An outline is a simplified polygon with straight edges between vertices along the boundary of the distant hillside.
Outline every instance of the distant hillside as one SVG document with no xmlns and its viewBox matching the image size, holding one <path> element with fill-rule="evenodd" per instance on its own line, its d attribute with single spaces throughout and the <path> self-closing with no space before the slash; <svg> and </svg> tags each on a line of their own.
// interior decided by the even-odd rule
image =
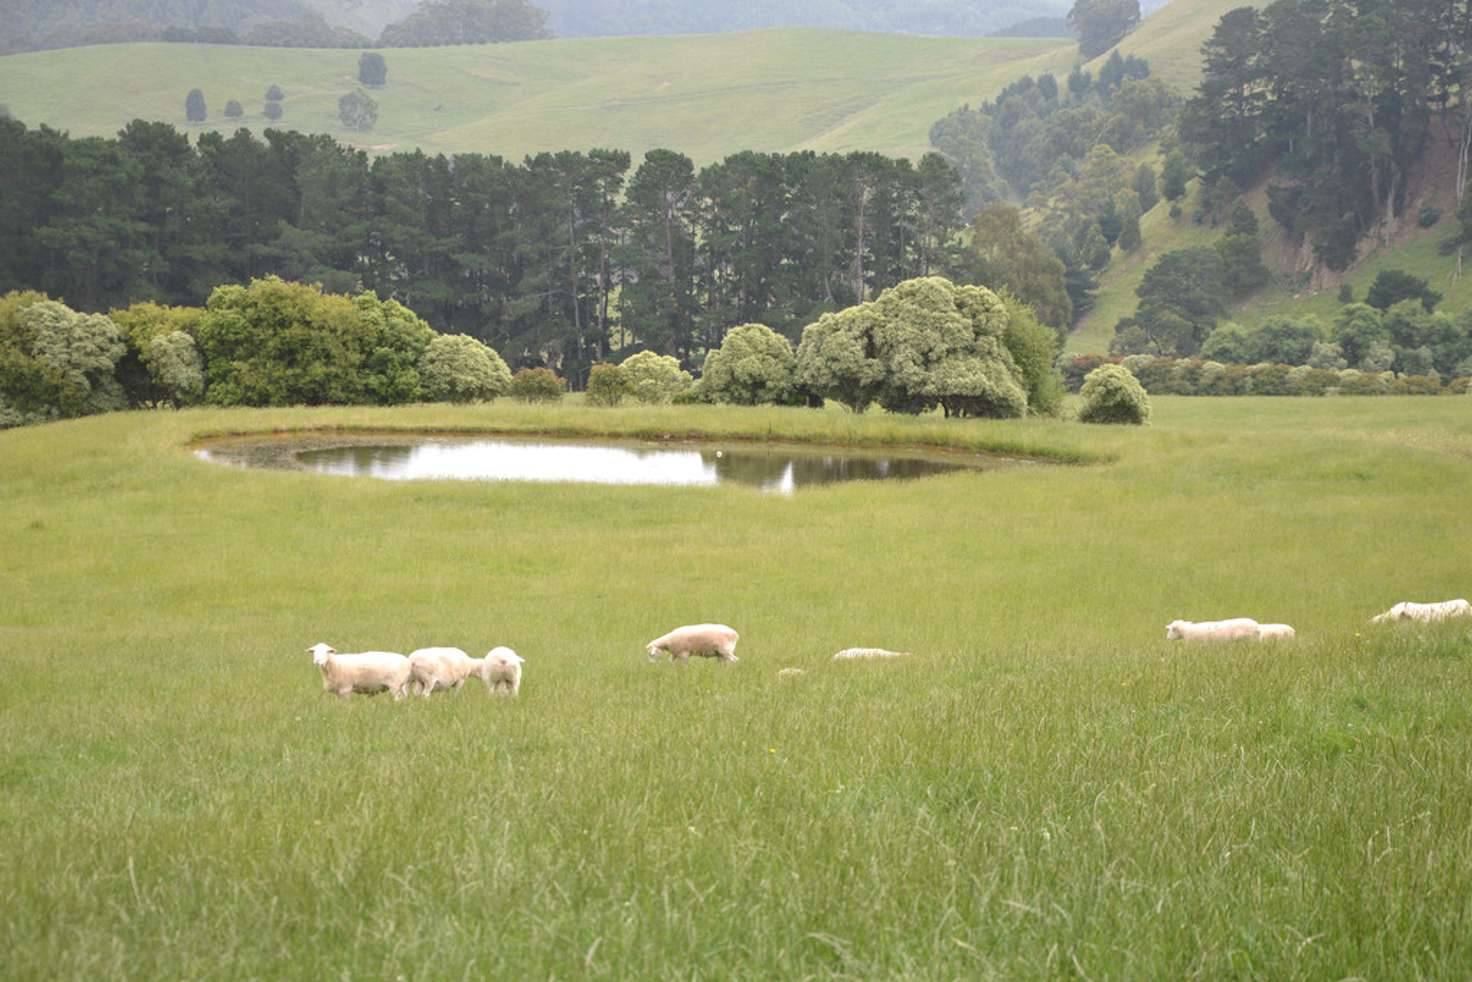
<svg viewBox="0 0 1472 982">
<path fill-rule="evenodd" d="M 537 4 L 551 13 L 550 26 L 558 36 L 664 35 L 686 33 L 710 33 L 781 27 L 809 27 L 947 36 L 983 36 L 1036 16 L 1062 16 L 1071 5 L 1071 0 L 806 0 L 798 4 L 787 0 L 744 0 L 738 4 L 725 0 L 542 0 Z"/>
<path fill-rule="evenodd" d="M 414 6 L 415 0 L 202 0 L 9 0 L 0 39 L 0 52 L 157 38 L 164 29 L 217 29 L 241 34 L 264 22 L 297 21 L 319 14 L 330 24 L 374 36 L 388 20 L 399 19 Z"/>
<path fill-rule="evenodd" d="M 927 151 L 930 123 L 957 105 L 993 92 L 1020 74 L 1068 67 L 1072 47 L 1059 39 L 942 39 L 801 30 L 668 38 L 585 39 L 387 51 L 389 85 L 372 93 L 380 108 L 377 128 L 366 134 L 349 131 L 337 118 L 337 98 L 356 86 L 357 51 L 146 44 L 101 46 L 0 57 L 0 98 L 20 120 L 65 129 L 77 135 L 111 135 L 135 117 L 171 122 L 188 130 L 263 128 L 262 95 L 276 83 L 286 91 L 281 127 L 328 133 L 368 148 L 492 152 L 515 158 L 533 151 L 614 147 L 639 153 L 652 147 L 673 147 L 705 162 L 738 150 L 867 150 L 918 157 Z M 211 111 L 205 128 L 184 124 L 184 95 L 198 85 Z M 225 102 L 239 99 L 247 113 L 239 122 L 223 118 Z"/>
</svg>

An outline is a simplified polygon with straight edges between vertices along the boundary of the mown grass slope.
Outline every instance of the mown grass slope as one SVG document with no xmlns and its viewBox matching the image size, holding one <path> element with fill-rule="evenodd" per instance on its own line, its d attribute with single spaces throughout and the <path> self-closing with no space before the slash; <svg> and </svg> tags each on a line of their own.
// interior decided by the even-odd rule
<svg viewBox="0 0 1472 982">
<path fill-rule="evenodd" d="M 0 433 L 0 641 L 8 682 L 0 691 L 0 976 L 110 977 L 983 976 L 1465 976 L 1472 965 L 1471 639 L 1466 628 L 1370 632 L 1364 620 L 1395 601 L 1466 595 L 1472 415 L 1451 399 L 1159 401 L 1148 429 L 871 418 L 796 410 L 435 408 L 126 414 Z M 904 483 L 834 486 L 780 499 L 745 490 L 383 482 L 230 469 L 196 460 L 183 445 L 196 435 L 305 426 L 414 427 L 770 436 L 1048 447 L 1116 459 L 1092 466 L 1039 464 Z M 522 698 L 494 701 L 475 688 L 423 704 L 327 698 L 303 648 L 321 639 L 341 648 L 512 644 L 528 659 Z M 679 622 L 727 620 L 743 633 L 740 665 L 649 666 L 641 644 Z M 1162 640 L 1167 620 L 1246 614 L 1297 624 L 1298 645 L 1188 649 Z M 833 665 L 830 653 L 856 643 L 915 650 L 905 664 Z"/>
<path fill-rule="evenodd" d="M 76 135 L 110 135 L 137 116 L 198 130 L 184 121 L 184 97 L 191 87 L 201 87 L 210 109 L 209 128 L 264 127 L 263 93 L 273 83 L 286 91 L 281 127 L 332 134 L 343 140 L 381 150 L 422 148 L 430 152 L 488 152 L 516 158 L 533 151 L 614 147 L 638 153 L 653 147 L 674 147 L 704 162 L 741 150 L 871 150 L 916 157 L 927 150 L 930 124 L 962 102 L 978 100 L 1023 73 L 1040 55 L 1067 64 L 1071 47 L 1057 39 L 945 39 L 809 30 L 784 30 L 687 37 L 586 39 L 388 51 L 389 84 L 372 94 L 381 107 L 378 125 L 366 135 L 346 129 L 337 118 L 337 99 L 355 87 L 358 52 L 185 45 L 115 45 L 0 57 L 0 97 L 20 120 L 71 130 Z M 222 115 L 227 99 L 241 100 L 248 115 L 237 124 Z"/>
</svg>

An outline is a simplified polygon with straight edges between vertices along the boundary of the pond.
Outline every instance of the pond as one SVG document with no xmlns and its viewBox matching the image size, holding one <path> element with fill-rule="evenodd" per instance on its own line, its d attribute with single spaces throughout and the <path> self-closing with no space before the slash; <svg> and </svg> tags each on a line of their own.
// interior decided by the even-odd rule
<svg viewBox="0 0 1472 982">
<path fill-rule="evenodd" d="M 430 435 L 312 435 L 216 441 L 195 451 L 200 458 L 230 465 L 393 480 L 427 479 L 583 483 L 616 485 L 710 486 L 736 484 L 776 493 L 791 493 L 799 488 L 850 481 L 901 480 L 996 467 L 999 460 L 977 454 L 927 452 L 919 449 L 874 450 L 784 445 L 662 442 L 576 441 L 503 437 L 461 437 Z"/>
</svg>

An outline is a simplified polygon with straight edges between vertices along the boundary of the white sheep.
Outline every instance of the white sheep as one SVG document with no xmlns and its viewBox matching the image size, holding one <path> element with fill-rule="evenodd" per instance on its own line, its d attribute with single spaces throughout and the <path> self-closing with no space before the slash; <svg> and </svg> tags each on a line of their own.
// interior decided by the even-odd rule
<svg viewBox="0 0 1472 982">
<path fill-rule="evenodd" d="M 1392 621 L 1434 622 L 1464 616 L 1472 616 L 1472 604 L 1464 598 L 1438 603 L 1423 603 L 1403 602 L 1397 604 L 1385 613 L 1372 618 L 1372 622 L 1377 624 Z"/>
<path fill-rule="evenodd" d="M 734 653 L 740 635 L 729 626 L 717 624 L 702 624 L 680 627 L 648 643 L 646 650 L 651 662 L 658 661 L 662 652 L 667 652 L 675 663 L 686 664 L 691 656 L 716 658 L 725 663 L 733 663 L 739 660 Z"/>
<path fill-rule="evenodd" d="M 1167 625 L 1167 640 L 1204 641 L 1232 641 L 1246 639 L 1256 639 L 1258 635 L 1259 625 L 1256 621 L 1248 618 L 1239 618 L 1220 621 L 1195 623 L 1182 620 L 1175 621 Z"/>
<path fill-rule="evenodd" d="M 416 650 L 409 657 L 413 675 L 414 690 L 426 699 L 437 689 L 461 690 L 469 677 L 476 676 L 486 683 L 488 692 L 505 691 L 514 696 L 519 693 L 523 660 L 510 648 L 496 647 L 483 658 L 473 658 L 461 649 L 440 647 Z"/>
<path fill-rule="evenodd" d="M 409 659 L 400 654 L 385 652 L 370 652 L 354 654 L 340 654 L 326 643 L 319 643 L 307 649 L 321 673 L 324 690 L 344 698 L 353 693 L 375 693 L 388 690 L 396 701 L 406 698 L 412 673 Z"/>
<path fill-rule="evenodd" d="M 511 649 L 503 646 L 499 646 L 490 651 L 481 661 L 482 667 L 482 677 L 490 691 L 498 691 L 514 696 L 518 695 L 521 682 L 524 659 Z"/>
<path fill-rule="evenodd" d="M 461 689 L 469 676 L 478 673 L 481 660 L 472 658 L 462 649 L 447 647 L 434 647 L 413 651 L 409 657 L 411 666 L 413 691 L 427 699 L 437 689 Z"/>
<path fill-rule="evenodd" d="M 1258 641 L 1296 640 L 1296 632 L 1294 628 L 1285 624 L 1268 624 L 1259 626 L 1257 634 Z"/>
<path fill-rule="evenodd" d="M 909 657 L 912 653 L 906 652 L 899 652 L 876 648 L 849 648 L 838 652 L 833 656 L 833 660 L 878 659 Z"/>
</svg>

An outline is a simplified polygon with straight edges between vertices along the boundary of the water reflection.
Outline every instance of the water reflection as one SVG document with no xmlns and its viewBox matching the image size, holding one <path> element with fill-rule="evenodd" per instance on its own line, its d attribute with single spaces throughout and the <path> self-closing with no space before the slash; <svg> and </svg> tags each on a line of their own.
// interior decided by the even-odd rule
<svg viewBox="0 0 1472 982">
<path fill-rule="evenodd" d="M 712 486 L 728 482 L 788 494 L 799 488 L 847 481 L 909 479 L 956 471 L 976 464 L 926 457 L 794 448 L 626 446 L 504 439 L 421 438 L 394 440 L 387 438 L 305 442 L 261 441 L 215 446 L 198 452 L 207 459 L 245 466 L 303 469 L 318 473 L 395 480 L 431 479 L 592 483 L 619 485 Z"/>
</svg>

